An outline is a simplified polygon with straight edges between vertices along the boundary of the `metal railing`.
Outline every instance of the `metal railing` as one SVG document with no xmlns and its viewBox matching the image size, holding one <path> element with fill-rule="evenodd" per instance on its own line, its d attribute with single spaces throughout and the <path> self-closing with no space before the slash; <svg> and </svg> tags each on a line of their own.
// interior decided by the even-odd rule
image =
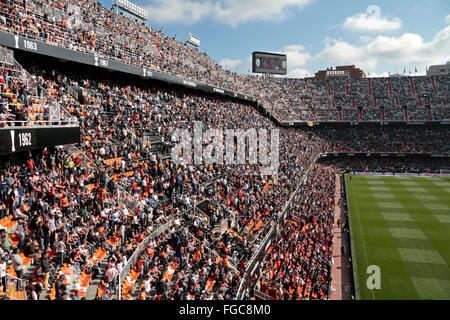
<svg viewBox="0 0 450 320">
<path fill-rule="evenodd" d="M 149 241 L 156 238 L 167 231 L 174 223 L 173 219 L 159 227 L 141 242 L 130 258 L 127 263 L 120 272 L 118 278 L 118 289 L 119 287 L 118 299 L 121 300 L 122 296 L 121 289 L 123 281 L 124 282 L 132 268 L 136 265 L 137 261 L 146 248 Z M 180 227 L 187 235 L 196 241 L 203 244 L 203 248 L 210 253 L 215 256 L 221 258 L 219 254 L 214 250 L 205 244 L 188 230 L 185 224 Z M 237 268 L 230 260 L 229 266 L 235 273 L 238 272 Z M 195 210 L 195 208 L 185 209 L 181 216 Z"/>
<path fill-rule="evenodd" d="M 313 169 L 319 158 L 324 154 L 320 153 L 315 156 L 310 165 L 306 171 L 300 179 L 299 185 L 294 192 L 287 197 L 287 202 L 279 213 L 276 222 L 269 231 L 253 255 L 246 267 L 245 274 L 241 281 L 237 295 L 235 300 L 242 300 L 244 297 L 246 288 L 249 284 L 251 278 L 255 272 L 260 263 L 260 260 L 264 259 L 266 253 L 272 241 L 276 235 L 280 226 L 285 219 L 288 212 L 292 204 L 298 193 L 303 187 L 312 169 Z"/>
<path fill-rule="evenodd" d="M 122 296 L 122 284 L 125 280 L 131 270 L 136 264 L 138 259 L 142 253 L 146 248 L 149 241 L 156 238 L 167 231 L 173 224 L 173 220 L 172 220 L 161 226 L 154 231 L 142 241 L 127 262 L 127 263 L 120 272 L 118 276 L 118 299 L 121 300 Z"/>
<path fill-rule="evenodd" d="M 115 188 L 115 194 L 117 201 L 130 211 L 134 211 L 141 206 L 138 200 L 131 195 L 121 186 L 117 183 L 106 173 L 105 174 L 107 179 L 106 184 L 111 180 L 113 180 Z M 92 169 L 96 168 L 100 171 L 101 167 L 93 162 L 84 152 L 73 145 L 68 145 L 64 147 L 71 155 L 76 154 L 81 157 L 81 159 L 83 166 Z"/>
<path fill-rule="evenodd" d="M 450 120 L 445 118 L 439 119 L 432 119 L 434 120 L 426 119 L 410 119 L 412 118 L 404 119 L 387 119 L 383 120 L 379 119 L 370 120 L 364 119 L 354 120 L 346 119 L 340 120 L 326 119 L 322 119 L 318 118 L 317 120 L 313 120 L 312 122 L 317 123 L 325 123 L 323 124 L 332 123 L 330 124 L 339 123 L 361 124 L 364 123 L 381 123 L 385 124 L 392 123 L 399 123 L 416 124 L 433 123 L 446 124 L 450 123 Z M 280 123 L 284 126 L 290 126 L 293 124 L 303 123 L 307 123 L 306 119 L 293 118 L 285 120 L 281 120 L 277 118 Z M 445 108 L 434 108 L 437 109 L 445 110 Z"/>
<path fill-rule="evenodd" d="M 256 297 L 262 300 L 271 300 L 271 297 L 268 295 L 260 291 L 255 289 L 254 292 L 255 297 Z"/>
<path fill-rule="evenodd" d="M 78 101 L 79 100 L 79 96 L 77 91 L 75 90 L 73 86 L 68 86 L 67 89 L 68 94 L 70 94 L 74 99 Z"/>
<path fill-rule="evenodd" d="M 16 277 L 9 274 L 6 274 L 5 279 L 6 287 L 4 291 L 5 291 L 6 297 L 7 297 L 11 300 L 27 300 L 27 294 L 26 289 L 27 281 Z M 3 283 L 0 283 L 0 286 L 3 286 Z"/>
<path fill-rule="evenodd" d="M 79 125 L 78 121 L 74 121 L 72 118 L 67 121 L 60 121 L 38 120 L 28 120 L 30 121 L 22 120 L 18 121 L 14 120 L 0 120 L 0 129 L 4 129 L 21 127 L 22 128 L 26 127 L 39 128 L 45 128 L 58 126 L 65 127 L 78 127 Z"/>
<path fill-rule="evenodd" d="M 48 120 L 24 121 L 1 121 L 1 123 L 9 124 L 9 126 L 14 126 L 16 127 L 20 125 L 31 126 L 69 126 L 78 126 L 79 123 L 77 118 L 73 116 L 64 108 L 42 87 L 38 90 L 38 85 L 35 79 L 14 59 L 12 51 L 0 45 L 0 56 L 5 63 L 12 65 L 17 70 L 21 71 L 22 81 L 27 84 L 27 87 L 33 87 L 36 92 L 36 96 L 39 100 L 40 104 L 48 108 Z"/>
<path fill-rule="evenodd" d="M 200 240 L 190 232 L 186 229 L 185 228 L 185 232 L 189 235 L 195 240 L 203 244 L 203 248 L 207 250 L 209 252 L 215 256 L 220 258 L 221 260 L 222 258 L 216 251 L 212 249 L 208 246 L 202 243 L 202 241 Z M 236 272 L 238 271 L 237 267 L 230 261 L 229 262 L 229 267 L 235 271 Z"/>
</svg>

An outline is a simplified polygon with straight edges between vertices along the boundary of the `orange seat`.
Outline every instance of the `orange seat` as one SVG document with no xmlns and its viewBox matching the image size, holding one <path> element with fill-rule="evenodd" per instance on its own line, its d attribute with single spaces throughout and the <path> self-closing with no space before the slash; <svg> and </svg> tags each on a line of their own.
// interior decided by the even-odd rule
<svg viewBox="0 0 450 320">
<path fill-rule="evenodd" d="M 20 241 L 20 239 L 16 234 L 12 234 L 9 239 L 10 242 L 12 246 L 17 247 Z"/>
<path fill-rule="evenodd" d="M 51 300 L 55 300 L 56 298 L 56 291 L 54 286 L 53 284 L 53 288 L 52 286 L 49 296 L 50 301 Z"/>
<path fill-rule="evenodd" d="M 21 257 L 23 261 L 23 265 L 26 266 L 28 266 L 31 262 L 32 258 L 27 257 L 22 253 L 20 253 L 20 257 Z"/>
</svg>

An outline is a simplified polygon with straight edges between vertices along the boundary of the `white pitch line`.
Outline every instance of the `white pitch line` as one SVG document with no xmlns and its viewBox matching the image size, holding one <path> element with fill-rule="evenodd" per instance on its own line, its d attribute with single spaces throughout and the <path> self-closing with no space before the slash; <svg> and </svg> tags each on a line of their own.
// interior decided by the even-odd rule
<svg viewBox="0 0 450 320">
<path fill-rule="evenodd" d="M 359 215 L 359 210 L 358 213 L 358 223 L 360 232 L 363 242 L 363 249 L 366 262 L 366 266 L 368 267 L 369 266 L 368 261 L 365 245 L 365 241 L 364 236 L 361 229 L 361 225 Z M 357 206 L 358 208 L 358 204 L 357 197 L 354 196 L 354 192 L 352 187 L 352 196 L 355 200 Z M 374 301 L 375 299 L 375 295 L 374 290 L 371 290 L 373 298 Z M 360 286 L 361 288 L 361 284 L 360 282 Z"/>
</svg>

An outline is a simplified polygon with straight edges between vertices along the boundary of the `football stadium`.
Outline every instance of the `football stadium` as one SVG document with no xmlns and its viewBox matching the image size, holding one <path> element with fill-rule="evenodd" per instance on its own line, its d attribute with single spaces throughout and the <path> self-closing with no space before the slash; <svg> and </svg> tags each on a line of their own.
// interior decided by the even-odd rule
<svg viewBox="0 0 450 320">
<path fill-rule="evenodd" d="M 408 23 L 382 14 L 377 6 L 370 6 L 366 12 L 344 18 L 367 8 L 359 6 L 340 18 L 347 35 L 366 44 L 356 47 L 338 40 L 328 43 L 322 53 L 306 54 L 307 45 L 288 46 L 284 51 L 265 43 L 246 52 L 239 70 L 221 59 L 207 32 L 191 34 L 196 22 L 179 27 L 188 35 L 184 41 L 152 23 L 167 18 L 155 5 L 181 4 L 170 10 L 175 16 L 194 3 L 201 3 L 205 13 L 210 2 L 223 7 L 211 16 L 234 32 L 237 40 L 224 50 L 239 50 L 238 33 L 247 29 L 225 15 L 238 5 L 231 1 L 185 1 L 165 1 L 0 0 L 0 300 L 231 300 L 256 302 L 282 300 L 450 300 L 450 68 L 450 16 L 439 18 L 446 23 L 433 39 L 421 40 L 423 50 L 414 46 L 389 51 L 378 43 L 399 32 L 395 46 L 403 46 L 413 38 L 401 35 Z M 300 15 L 323 2 L 300 0 L 277 11 L 283 19 L 291 19 L 290 12 Z M 389 65 L 379 73 L 374 62 L 406 60 L 409 50 L 417 53 L 407 70 L 399 62 L 399 72 Z M 387 22 L 388 31 L 369 30 L 376 21 Z M 274 26 L 280 21 L 270 15 L 260 23 Z M 440 14 L 450 12 L 447 2 L 434 10 Z M 417 70 L 419 63 L 427 64 L 425 72 Z M 373 33 L 359 36 L 357 28 Z M 264 12 L 265 0 L 254 15 Z M 299 69 L 318 70 L 299 75 Z M 257 21 L 259 16 L 250 16 L 249 21 Z M 232 18 L 245 19 L 243 13 Z"/>
</svg>

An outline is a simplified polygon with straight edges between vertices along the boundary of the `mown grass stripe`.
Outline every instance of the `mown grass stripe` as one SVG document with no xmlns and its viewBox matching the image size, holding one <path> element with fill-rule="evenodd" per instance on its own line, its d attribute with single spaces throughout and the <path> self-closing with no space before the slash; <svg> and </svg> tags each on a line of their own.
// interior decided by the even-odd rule
<svg viewBox="0 0 450 320">
<path fill-rule="evenodd" d="M 358 273 L 360 296 L 361 299 L 383 299 L 384 291 L 389 291 L 395 288 L 391 287 L 395 281 L 391 278 L 389 270 L 394 264 L 396 270 L 402 270 L 407 273 L 407 270 L 402 260 L 394 239 L 390 234 L 388 229 L 389 225 L 382 215 L 383 210 L 379 206 L 380 202 L 374 197 L 370 188 L 365 187 L 361 188 L 365 181 L 364 176 L 357 177 L 353 176 L 351 182 L 347 179 L 348 185 L 347 190 L 350 200 L 349 204 L 352 214 L 351 219 L 354 225 L 352 235 L 355 239 L 358 264 Z M 366 272 L 367 266 L 372 264 L 380 266 L 382 275 L 382 290 L 369 290 L 365 282 L 368 276 Z M 414 296 L 415 289 L 414 285 L 406 276 L 403 282 L 404 291 L 409 293 L 408 299 Z M 375 228 L 380 228 L 386 232 L 379 233 Z M 353 188 L 352 181 L 357 182 L 357 186 Z M 361 241 L 364 236 L 364 248 L 362 248 Z M 367 259 L 365 259 L 363 250 L 366 250 Z M 389 253 L 389 259 L 385 261 L 385 257 Z M 359 198 L 360 195 L 364 195 L 364 198 Z M 360 230 L 361 235 L 356 231 Z M 361 190 L 367 190 L 362 193 Z M 372 223 L 376 220 L 376 224 Z"/>
<path fill-rule="evenodd" d="M 388 177 L 352 176 L 351 183 L 347 175 L 346 184 L 352 242 L 352 252 L 358 261 L 354 261 L 354 265 L 358 266 L 354 278 L 358 277 L 360 298 L 365 299 L 440 299 L 444 297 L 450 300 L 450 291 L 446 291 L 450 280 L 448 260 L 450 237 L 447 219 L 449 198 L 444 185 L 437 186 L 433 181 L 443 182 L 437 178 L 397 177 Z M 380 265 L 382 276 L 382 290 L 367 290 L 365 281 L 368 277 L 366 270 L 368 263 Z M 360 241 L 364 242 L 364 249 L 366 257 L 362 258 L 361 246 Z M 372 295 L 367 291 L 373 291 Z"/>
<path fill-rule="evenodd" d="M 393 193 L 401 204 L 407 209 L 410 215 L 414 220 L 417 225 L 427 237 L 427 240 L 430 244 L 432 249 L 421 249 L 417 248 L 413 249 L 409 248 L 400 248 L 403 257 L 407 262 L 408 267 L 415 262 L 423 262 L 421 273 L 422 277 L 428 278 L 432 278 L 436 276 L 435 272 L 436 264 L 442 265 L 448 268 L 450 257 L 448 246 L 448 239 L 450 239 L 450 235 L 448 231 L 448 227 L 440 222 L 434 214 L 433 208 L 445 209 L 446 206 L 438 201 L 433 201 L 425 200 L 421 197 L 422 193 L 414 193 L 408 188 L 404 188 L 403 192 L 400 191 L 400 181 L 391 178 L 387 184 L 391 189 Z M 422 298 L 426 299 L 431 293 L 427 292 L 427 288 L 417 287 Z M 450 272 L 447 272 L 445 276 L 440 276 L 446 278 L 450 276 Z M 420 184 L 424 188 L 426 183 Z"/>
</svg>

